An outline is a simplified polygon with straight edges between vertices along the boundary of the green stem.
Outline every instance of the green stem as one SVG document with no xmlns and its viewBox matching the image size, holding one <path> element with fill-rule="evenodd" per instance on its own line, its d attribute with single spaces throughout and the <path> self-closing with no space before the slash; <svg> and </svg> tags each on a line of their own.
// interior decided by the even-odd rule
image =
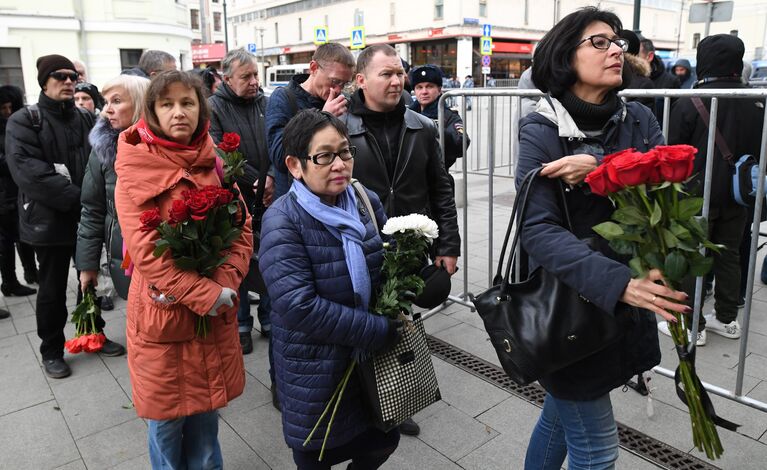
<svg viewBox="0 0 767 470">
<path fill-rule="evenodd" d="M 325 437 L 324 437 L 318 461 L 322 461 L 327 440 L 329 436 L 330 431 L 344 392 L 350 377 L 352 371 L 356 365 L 356 361 L 352 361 L 345 374 L 342 380 L 342 385 L 331 416 L 326 429 Z"/>
<path fill-rule="evenodd" d="M 336 387 L 323 412 L 318 419 L 314 427 L 303 443 L 303 447 L 307 445 L 322 422 L 333 404 L 336 398 L 339 394 L 344 386 L 344 378 L 349 374 L 356 364 L 356 361 L 352 361 L 352 363 L 348 366 L 346 371 L 342 379 Z"/>
</svg>

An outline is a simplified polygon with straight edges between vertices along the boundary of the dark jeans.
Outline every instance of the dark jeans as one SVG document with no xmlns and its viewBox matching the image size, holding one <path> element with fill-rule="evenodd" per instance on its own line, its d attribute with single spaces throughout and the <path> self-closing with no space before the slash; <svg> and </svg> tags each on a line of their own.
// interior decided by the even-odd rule
<svg viewBox="0 0 767 470">
<path fill-rule="evenodd" d="M 254 325 L 254 320 L 250 310 L 250 302 L 248 296 L 248 291 L 243 282 L 239 290 L 240 304 L 237 314 L 238 324 L 238 329 L 240 333 L 246 332 L 250 333 Z M 270 309 L 270 300 L 268 294 L 259 294 L 259 302 L 257 308 L 257 315 L 259 322 L 262 327 L 271 324 L 269 315 Z"/>
<path fill-rule="evenodd" d="M 747 212 L 745 208 L 738 206 L 734 206 L 724 209 L 712 207 L 709 216 L 709 238 L 713 243 L 725 246 L 719 253 L 711 253 L 714 259 L 713 266 L 713 273 L 715 278 L 714 291 L 714 308 L 716 312 L 716 318 L 723 323 L 729 323 L 737 318 L 739 301 L 741 289 L 741 273 L 740 250 L 744 228 L 746 224 Z M 685 291 L 691 294 L 691 303 L 694 296 L 694 278 L 686 284 Z M 705 318 L 701 314 L 700 321 L 700 329 L 705 328 Z M 692 322 L 692 316 L 687 316 L 688 328 Z M 705 292 L 701 292 L 701 307 L 703 304 Z"/>
<path fill-rule="evenodd" d="M 330 470 L 332 466 L 348 460 L 352 460 L 352 470 L 374 470 L 379 468 L 397 448 L 400 436 L 397 428 L 387 433 L 374 428 L 369 429 L 342 446 L 330 449 L 326 449 L 322 461 L 318 461 L 320 451 L 300 451 L 293 449 L 293 458 L 299 470 Z"/>
<path fill-rule="evenodd" d="M 39 286 L 36 303 L 36 315 L 38 336 L 42 339 L 40 350 L 43 360 L 55 359 L 63 357 L 63 353 L 65 338 L 63 331 L 67 321 L 68 313 L 66 305 L 67 297 L 67 284 L 71 260 L 74 250 L 74 246 L 35 246 L 35 250 L 40 264 L 39 273 Z M 101 330 L 105 324 L 99 316 L 96 327 Z"/>
<path fill-rule="evenodd" d="M 17 249 L 25 272 L 36 272 L 36 266 L 34 250 L 30 245 L 24 243 L 18 242 L 18 212 L 14 211 L 6 214 L 0 214 L 0 273 L 3 285 L 12 286 L 19 283 L 16 273 L 16 264 L 14 246 Z"/>
</svg>

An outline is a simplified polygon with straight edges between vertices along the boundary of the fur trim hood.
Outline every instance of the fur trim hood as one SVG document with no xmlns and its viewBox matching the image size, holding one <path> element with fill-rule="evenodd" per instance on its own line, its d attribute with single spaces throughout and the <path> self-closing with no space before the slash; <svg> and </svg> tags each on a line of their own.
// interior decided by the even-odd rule
<svg viewBox="0 0 767 470">
<path fill-rule="evenodd" d="M 649 64 L 644 60 L 635 55 L 627 53 L 624 53 L 625 62 L 629 64 L 637 75 L 648 77 L 650 76 L 651 69 Z"/>
<path fill-rule="evenodd" d="M 107 118 L 99 118 L 89 135 L 89 141 L 101 164 L 108 167 L 114 168 L 116 158 L 118 137 L 121 131 L 112 128 Z"/>
</svg>

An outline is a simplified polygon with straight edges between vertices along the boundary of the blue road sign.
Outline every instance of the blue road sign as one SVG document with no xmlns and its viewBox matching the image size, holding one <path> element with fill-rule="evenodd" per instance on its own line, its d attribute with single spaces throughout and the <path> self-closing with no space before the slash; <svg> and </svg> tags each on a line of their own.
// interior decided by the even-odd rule
<svg viewBox="0 0 767 470">
<path fill-rule="evenodd" d="M 489 24 L 483 24 L 483 31 L 482 36 L 488 37 L 492 36 L 491 31 L 492 33 L 492 26 Z"/>
<path fill-rule="evenodd" d="M 247 48 L 248 52 L 255 54 L 257 50 L 257 47 L 255 43 L 248 43 Z"/>
<path fill-rule="evenodd" d="M 317 45 L 325 44 L 328 42 L 327 39 L 327 28 L 323 27 L 315 27 L 315 31 L 314 44 Z"/>
<path fill-rule="evenodd" d="M 493 38 L 484 36 L 480 38 L 480 43 L 481 55 L 483 55 L 487 56 L 492 55 L 492 39 Z"/>
<path fill-rule="evenodd" d="M 361 27 L 356 27 L 351 30 L 351 49 L 363 49 L 365 46 L 365 34 L 364 27 L 360 26 Z"/>
<path fill-rule="evenodd" d="M 481 62 L 483 67 L 489 67 L 491 64 L 491 57 L 488 55 L 483 55 L 482 58 Z"/>
</svg>

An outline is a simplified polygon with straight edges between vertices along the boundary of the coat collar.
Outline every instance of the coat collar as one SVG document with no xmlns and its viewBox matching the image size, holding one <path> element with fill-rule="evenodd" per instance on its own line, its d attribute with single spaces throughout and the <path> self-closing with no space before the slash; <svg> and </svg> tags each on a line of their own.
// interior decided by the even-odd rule
<svg viewBox="0 0 767 470">
<path fill-rule="evenodd" d="M 581 139 L 587 136 L 580 130 L 572 117 L 559 100 L 550 96 L 548 101 L 545 96 L 538 101 L 535 111 L 545 118 L 558 128 L 559 136 L 566 138 L 576 138 Z M 626 104 L 621 101 L 621 106 L 609 120 L 608 125 L 624 121 L 627 114 Z"/>
<path fill-rule="evenodd" d="M 356 114 L 348 113 L 345 116 L 345 120 L 348 128 L 349 136 L 364 134 L 367 130 L 361 116 Z M 404 115 L 404 124 L 407 130 L 419 130 L 423 128 L 423 122 L 418 117 L 418 113 L 407 108 Z"/>
</svg>

